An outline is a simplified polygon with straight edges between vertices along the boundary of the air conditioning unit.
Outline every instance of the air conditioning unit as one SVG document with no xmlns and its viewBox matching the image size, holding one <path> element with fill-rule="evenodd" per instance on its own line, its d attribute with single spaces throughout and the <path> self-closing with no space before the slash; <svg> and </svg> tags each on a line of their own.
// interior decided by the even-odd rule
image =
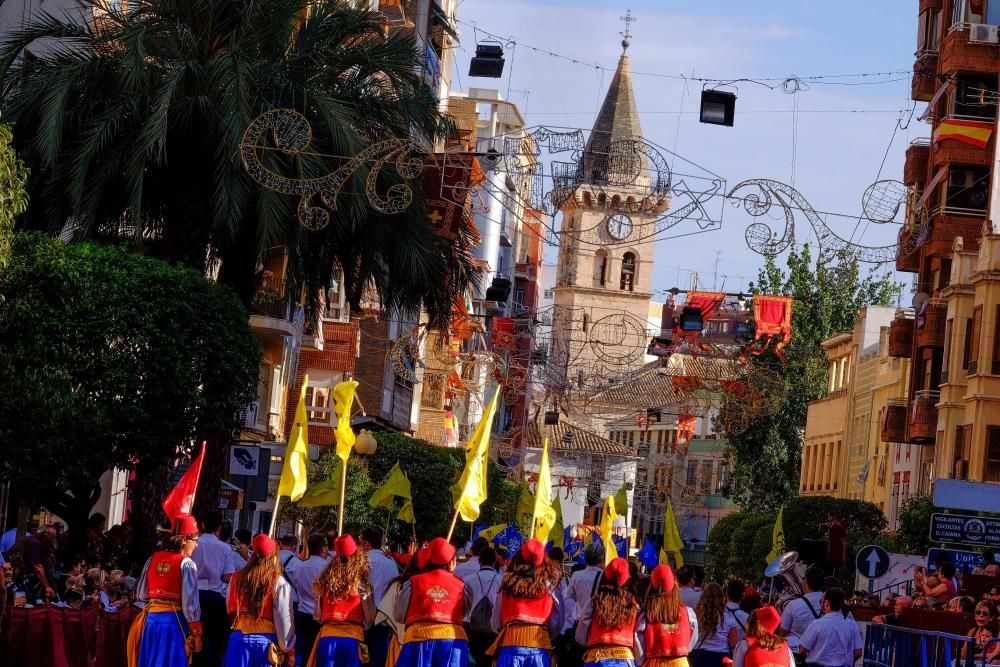
<svg viewBox="0 0 1000 667">
<path fill-rule="evenodd" d="M 1000 35 L 998 35 L 998 26 L 986 24 L 971 24 L 969 30 L 969 37 L 968 41 L 971 43 L 998 43 L 1000 40 Z"/>
</svg>

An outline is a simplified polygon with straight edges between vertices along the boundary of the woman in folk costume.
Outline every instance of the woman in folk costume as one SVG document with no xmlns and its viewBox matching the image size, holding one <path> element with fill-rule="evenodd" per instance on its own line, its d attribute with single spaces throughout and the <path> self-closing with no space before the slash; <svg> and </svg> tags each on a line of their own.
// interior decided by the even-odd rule
<svg viewBox="0 0 1000 667">
<path fill-rule="evenodd" d="M 352 535 L 343 535 L 335 541 L 335 555 L 313 585 L 316 598 L 315 617 L 322 625 L 308 662 L 307 667 L 360 667 L 362 662 L 368 663 L 368 652 L 364 642 L 364 630 L 371 626 L 375 616 L 375 608 L 370 580 L 370 565 L 366 553 L 358 549 Z"/>
<path fill-rule="evenodd" d="M 276 542 L 267 534 L 258 534 L 252 540 L 251 545 L 254 553 L 245 567 L 235 573 L 230 581 L 227 598 L 227 610 L 233 621 L 233 631 L 230 635 L 224 660 L 224 667 L 278 667 L 282 665 L 295 666 L 295 644 L 291 586 L 283 576 Z"/>
<path fill-rule="evenodd" d="M 394 612 L 395 602 L 404 585 L 414 576 L 423 572 L 429 562 L 429 552 L 425 547 L 413 554 L 402 573 L 390 582 L 384 595 L 377 608 L 378 614 L 382 615 L 393 628 L 393 634 L 391 635 L 384 666 L 374 665 L 370 667 L 395 667 L 398 659 L 405 633 L 405 623 L 398 621 L 394 618 Z"/>
<path fill-rule="evenodd" d="M 406 625 L 403 644 L 395 667 L 467 667 L 469 660 L 468 640 L 462 621 L 471 610 L 472 590 L 453 573 L 456 564 L 454 547 L 442 538 L 436 538 L 429 543 L 427 571 L 414 576 L 405 583 L 397 596 L 394 608 L 394 619 Z"/>
<path fill-rule="evenodd" d="M 627 586 L 629 575 L 628 561 L 619 557 L 612 560 L 605 568 L 592 598 L 587 604 L 577 625 L 576 641 L 585 647 L 584 664 L 588 667 L 635 667 L 637 659 L 641 661 L 643 649 L 636 632 L 638 617 L 638 604 Z"/>
<path fill-rule="evenodd" d="M 689 667 L 687 656 L 697 639 L 697 619 L 693 609 L 684 606 L 681 602 L 673 571 L 668 565 L 659 565 L 653 570 L 650 583 L 638 624 L 638 633 L 643 645 L 644 667 Z"/>
<path fill-rule="evenodd" d="M 560 633 L 563 622 L 563 613 L 556 593 L 559 580 L 559 565 L 545 557 L 544 546 L 538 539 L 529 539 L 511 559 L 504 573 L 497 600 L 493 607 L 493 627 L 500 632 L 496 641 L 486 654 L 496 656 L 495 667 L 550 667 L 552 646 L 551 639 Z"/>
<path fill-rule="evenodd" d="M 735 649 L 732 663 L 733 667 L 794 667 L 795 658 L 786 640 L 774 634 L 781 624 L 781 615 L 774 606 L 766 606 L 753 611 L 747 621 L 746 639 L 739 642 Z"/>
<path fill-rule="evenodd" d="M 200 651 L 202 631 L 196 565 L 190 557 L 197 545 L 199 531 L 195 519 L 188 514 L 175 518 L 174 534 L 166 543 L 163 550 L 155 552 L 145 564 L 137 588 L 137 598 L 148 603 L 130 629 L 127 648 L 128 667 L 187 667 L 194 652 Z"/>
</svg>

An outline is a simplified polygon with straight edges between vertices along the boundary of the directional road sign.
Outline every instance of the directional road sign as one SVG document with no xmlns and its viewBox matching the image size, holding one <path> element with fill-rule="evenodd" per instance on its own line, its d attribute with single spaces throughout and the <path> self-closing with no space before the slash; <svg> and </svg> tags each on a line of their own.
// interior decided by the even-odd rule
<svg viewBox="0 0 1000 667">
<path fill-rule="evenodd" d="M 882 547 L 875 545 L 868 545 L 858 550 L 856 558 L 856 567 L 859 573 L 869 579 L 877 579 L 883 577 L 888 571 L 890 567 L 890 558 L 888 552 Z"/>
</svg>

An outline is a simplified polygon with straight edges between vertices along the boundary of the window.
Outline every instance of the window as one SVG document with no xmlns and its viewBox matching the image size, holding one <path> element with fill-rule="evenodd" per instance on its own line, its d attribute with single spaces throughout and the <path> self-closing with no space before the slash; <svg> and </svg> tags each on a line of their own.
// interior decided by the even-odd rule
<svg viewBox="0 0 1000 667">
<path fill-rule="evenodd" d="M 698 462 L 694 460 L 690 460 L 687 462 L 686 473 L 686 485 L 689 487 L 693 487 L 695 485 L 697 474 L 697 466 Z"/>
<path fill-rule="evenodd" d="M 608 263 L 608 258 L 607 251 L 603 249 L 599 249 L 595 254 L 594 265 L 594 276 L 595 286 L 604 287 L 606 283 Z"/>
<path fill-rule="evenodd" d="M 968 367 L 972 373 L 977 370 L 978 364 L 983 312 L 983 306 L 979 305 L 974 308 L 974 312 L 972 320 L 971 338 L 969 344 L 969 362 Z"/>
<path fill-rule="evenodd" d="M 584 333 L 588 333 L 589 323 L 589 317 L 585 312 L 582 317 L 582 330 Z"/>
<path fill-rule="evenodd" d="M 337 268 L 324 295 L 324 307 L 322 315 L 323 319 L 339 321 L 347 321 L 347 317 L 349 310 L 346 306 L 346 295 L 343 289 L 343 271 Z"/>
<path fill-rule="evenodd" d="M 949 318 L 946 322 L 945 329 L 944 348 L 942 360 L 942 374 L 946 376 L 949 368 L 949 357 L 952 346 L 951 341 L 951 335 L 954 329 L 954 318 Z"/>
<path fill-rule="evenodd" d="M 554 297 L 554 290 L 552 289 L 545 289 L 543 292 L 543 298 L 546 299 L 553 299 Z"/>
<path fill-rule="evenodd" d="M 949 106 L 949 115 L 967 118 L 984 119 L 994 119 L 996 115 L 996 105 L 997 79 L 995 75 L 980 74 L 976 75 L 964 74 L 957 77 Z"/>
<path fill-rule="evenodd" d="M 624 291 L 634 291 L 637 267 L 636 256 L 633 252 L 627 252 L 623 255 L 622 262 L 621 276 L 620 283 L 620 289 Z"/>
<path fill-rule="evenodd" d="M 729 332 L 729 321 L 725 320 L 710 320 L 708 323 L 708 333 L 719 333 L 724 334 Z"/>
<path fill-rule="evenodd" d="M 310 425 L 331 426 L 336 421 L 332 395 L 333 387 L 343 379 L 343 372 L 326 372 L 312 370 L 309 374 L 309 385 L 306 389 L 305 401 L 307 410 L 307 420 Z"/>
<path fill-rule="evenodd" d="M 953 467 L 953 477 L 956 479 L 966 479 L 968 475 L 968 460 L 969 454 L 965 439 L 966 431 L 966 426 L 959 425 L 955 427 L 955 441 Z"/>
<path fill-rule="evenodd" d="M 711 460 L 704 460 L 702 466 L 702 472 L 699 491 L 706 494 L 711 493 L 712 487 L 714 462 Z"/>
<path fill-rule="evenodd" d="M 945 208 L 961 213 L 970 212 L 985 212 L 988 200 L 989 176 L 989 170 L 981 167 L 955 167 L 949 169 L 948 184 L 947 183 Z"/>
<path fill-rule="evenodd" d="M 514 291 L 513 307 L 520 310 L 524 308 L 524 302 L 525 290 L 519 289 Z"/>
<path fill-rule="evenodd" d="M 940 12 L 937 8 L 926 10 L 919 15 L 917 39 L 918 41 L 917 49 L 918 53 L 923 52 L 932 52 L 937 50 L 938 46 L 938 38 L 940 31 Z"/>
<path fill-rule="evenodd" d="M 724 493 L 729 484 L 729 464 L 725 461 L 720 461 L 717 470 L 717 482 L 715 490 L 716 494 Z"/>
<path fill-rule="evenodd" d="M 1000 481 L 1000 426 L 992 426 L 988 426 L 987 439 L 986 463 L 983 477 L 983 481 L 988 482 L 996 482 Z"/>
<path fill-rule="evenodd" d="M 1000 375 L 1000 304 L 996 308 L 996 314 L 994 320 L 993 346 L 991 370 L 991 374 Z"/>
</svg>

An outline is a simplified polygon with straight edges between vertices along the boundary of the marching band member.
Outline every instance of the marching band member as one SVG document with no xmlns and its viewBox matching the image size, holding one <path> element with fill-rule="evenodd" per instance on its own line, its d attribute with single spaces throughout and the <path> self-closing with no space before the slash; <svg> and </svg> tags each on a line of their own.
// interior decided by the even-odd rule
<svg viewBox="0 0 1000 667">
<path fill-rule="evenodd" d="M 286 665 L 295 666 L 295 638 L 290 586 L 281 573 L 281 566 L 276 542 L 267 534 L 257 534 L 252 541 L 253 555 L 245 566 L 231 580 L 227 597 L 227 611 L 233 619 L 233 631 L 230 635 L 225 656 L 224 667 L 268 667 Z"/>
<path fill-rule="evenodd" d="M 397 597 L 394 608 L 395 619 L 406 624 L 404 640 L 396 667 L 467 667 L 469 660 L 468 640 L 462 621 L 471 609 L 471 589 L 453 573 L 456 564 L 454 547 L 442 538 L 436 538 L 427 545 L 429 561 L 425 572 L 414 576 L 404 584 Z"/>
<path fill-rule="evenodd" d="M 375 616 L 375 607 L 370 579 L 370 564 L 367 554 L 359 549 L 351 535 L 344 535 L 336 539 L 335 548 L 336 554 L 314 584 L 316 603 L 314 614 L 322 626 L 308 662 L 307 667 L 357 667 L 368 662 L 368 650 L 364 642 L 364 631 L 371 626 Z"/>
<path fill-rule="evenodd" d="M 563 612 L 556 593 L 559 580 L 559 564 L 545 557 L 544 546 L 538 539 L 529 539 L 511 559 L 505 571 L 496 603 L 493 607 L 493 627 L 500 633 L 494 645 L 487 651 L 488 655 L 496 655 L 495 667 L 548 667 L 551 663 L 552 637 L 558 635 L 563 626 Z"/>
<path fill-rule="evenodd" d="M 577 626 L 576 641 L 585 647 L 584 664 L 588 667 L 635 667 L 637 659 L 642 659 L 642 645 L 637 636 L 638 606 L 634 597 L 626 586 L 629 579 L 628 561 L 618 556 L 606 566 L 591 600 L 586 606 Z"/>
<path fill-rule="evenodd" d="M 176 517 L 174 534 L 164 546 L 163 550 L 155 552 L 144 566 L 137 589 L 137 598 L 148 603 L 130 630 L 127 650 L 129 667 L 188 667 L 192 654 L 200 650 L 202 633 L 197 574 L 197 568 L 191 557 L 199 538 L 198 524 L 190 514 Z"/>
<path fill-rule="evenodd" d="M 697 619 L 693 609 L 682 604 L 673 570 L 666 564 L 655 567 L 652 573 L 650 586 L 638 624 L 638 633 L 643 644 L 646 667 L 689 667 L 687 656 L 697 639 L 698 630 Z"/>
<path fill-rule="evenodd" d="M 733 667 L 794 667 L 795 660 L 787 640 L 774 634 L 781 624 L 781 616 L 774 606 L 766 606 L 753 611 L 747 621 L 746 639 L 739 642 L 734 650 Z"/>
</svg>

